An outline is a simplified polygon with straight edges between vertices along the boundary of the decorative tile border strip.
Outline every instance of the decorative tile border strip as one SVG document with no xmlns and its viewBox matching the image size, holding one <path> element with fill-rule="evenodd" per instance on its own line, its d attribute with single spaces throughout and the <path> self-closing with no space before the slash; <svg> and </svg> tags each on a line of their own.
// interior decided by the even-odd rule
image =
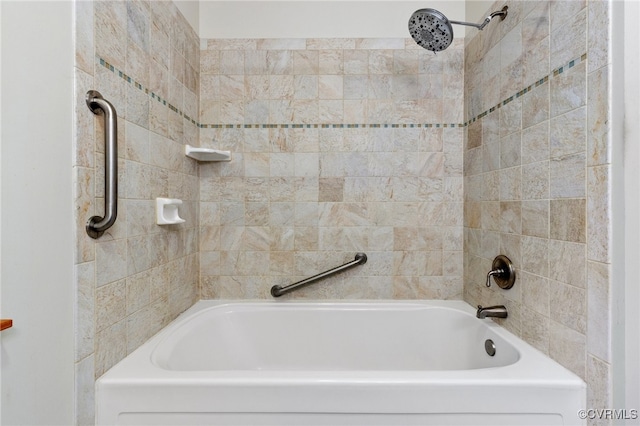
<svg viewBox="0 0 640 426">
<path fill-rule="evenodd" d="M 587 60 L 587 53 L 584 53 L 578 58 L 572 60 L 560 67 L 553 70 L 550 74 L 543 77 L 513 95 L 487 110 L 463 123 L 465 127 L 474 122 L 497 110 L 536 88 L 548 82 L 550 77 L 556 77 L 563 73 L 567 70 Z"/>
<path fill-rule="evenodd" d="M 199 125 L 200 128 L 211 129 L 268 129 L 272 128 L 277 129 L 326 129 L 330 128 L 335 129 L 354 129 L 377 128 L 453 128 L 464 127 L 464 124 L 414 123 L 392 123 L 370 124 L 336 123 L 334 124 L 203 124 Z"/>
<path fill-rule="evenodd" d="M 172 111 L 190 122 L 198 128 L 211 129 L 262 129 L 273 128 L 280 129 L 299 128 L 304 129 L 319 128 L 323 129 L 330 128 L 337 129 L 396 128 L 457 128 L 464 127 L 492 113 L 536 88 L 548 82 L 550 78 L 554 78 L 581 63 L 587 60 L 587 52 L 558 68 L 554 69 L 550 74 L 545 76 L 489 109 L 463 123 L 382 123 L 366 124 L 350 123 L 320 124 L 203 124 L 198 122 L 157 94 L 145 87 L 140 83 L 102 58 L 97 57 L 99 64 L 127 82 L 169 108 Z"/>
<path fill-rule="evenodd" d="M 170 110 L 184 118 L 196 126 L 200 127 L 199 123 L 162 97 L 144 86 L 142 84 L 100 57 L 97 57 L 99 64 L 127 82 L 128 83 L 134 85 L 134 87 L 148 95 L 170 109 Z"/>
</svg>

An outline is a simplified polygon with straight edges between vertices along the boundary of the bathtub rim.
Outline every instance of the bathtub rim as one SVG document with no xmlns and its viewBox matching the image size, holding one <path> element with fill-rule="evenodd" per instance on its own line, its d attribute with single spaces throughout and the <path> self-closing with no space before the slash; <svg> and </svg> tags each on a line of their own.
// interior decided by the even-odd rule
<svg viewBox="0 0 640 426">
<path fill-rule="evenodd" d="M 261 385 L 271 385 L 276 382 L 282 385 L 315 383 L 348 384 L 384 384 L 421 385 L 425 384 L 456 385 L 476 385 L 488 382 L 501 386 L 541 385 L 556 388 L 586 388 L 585 382 L 575 374 L 492 320 L 475 318 L 475 309 L 465 301 L 459 300 L 272 300 L 254 299 L 250 300 L 212 299 L 197 302 L 96 380 L 96 386 L 118 383 L 142 384 L 161 383 L 183 386 L 206 383 L 228 386 Z M 156 347 L 184 321 L 211 308 L 227 305 L 319 305 L 327 306 L 338 305 L 404 305 L 429 306 L 459 310 L 481 322 L 491 330 L 514 345 L 520 356 L 516 362 L 510 365 L 471 370 L 403 370 L 317 371 L 262 370 L 167 370 L 153 363 L 151 357 Z"/>
<path fill-rule="evenodd" d="M 215 318 L 226 321 L 225 315 L 241 315 L 245 313 L 260 312 L 269 315 L 269 311 L 281 307 L 285 310 L 300 310 L 304 312 L 308 307 L 315 312 L 338 310 L 355 311 L 372 311 L 401 312 L 433 310 L 441 311 L 449 315 L 454 315 L 450 319 L 456 321 L 463 317 L 465 321 L 476 322 L 475 311 L 467 311 L 448 303 L 440 304 L 430 303 L 413 303 L 409 301 L 402 303 L 381 300 L 376 303 L 369 301 L 298 301 L 294 300 L 287 303 L 267 303 L 255 302 L 207 304 L 200 309 L 195 309 L 180 322 L 160 338 L 151 353 L 151 362 L 158 367 L 167 371 L 214 371 L 219 372 L 232 371 L 236 372 L 245 371 L 262 373 L 267 371 L 306 372 L 316 371 L 321 373 L 326 372 L 356 371 L 377 372 L 392 371 L 398 373 L 402 371 L 410 372 L 461 371 L 469 371 L 477 369 L 491 369 L 500 368 L 515 363 L 521 357 L 521 353 L 515 345 L 500 335 L 491 337 L 498 343 L 501 338 L 509 345 L 516 359 L 512 363 L 487 367 L 448 369 L 444 368 L 426 369 L 407 368 L 397 369 L 369 369 L 365 368 L 352 370 L 346 369 L 315 368 L 307 370 L 303 368 L 288 369 L 258 368 L 227 369 L 223 368 L 205 369 L 184 369 L 167 367 L 167 351 L 160 348 L 167 347 L 174 347 L 175 343 L 179 342 L 185 333 L 183 329 L 192 321 L 197 328 L 203 324 L 199 317 L 214 314 L 223 315 Z M 473 324 L 481 329 L 485 328 L 491 333 L 492 329 L 486 326 L 485 322 Z"/>
</svg>

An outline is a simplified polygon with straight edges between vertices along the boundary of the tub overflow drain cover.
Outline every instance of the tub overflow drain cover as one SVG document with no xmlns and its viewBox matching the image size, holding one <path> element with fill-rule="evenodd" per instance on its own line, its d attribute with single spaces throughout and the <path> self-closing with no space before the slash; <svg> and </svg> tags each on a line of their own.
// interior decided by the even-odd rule
<svg viewBox="0 0 640 426">
<path fill-rule="evenodd" d="M 488 355 L 490 356 L 494 356 L 496 352 L 496 348 L 494 343 L 491 339 L 487 339 L 485 342 L 485 349 Z"/>
</svg>

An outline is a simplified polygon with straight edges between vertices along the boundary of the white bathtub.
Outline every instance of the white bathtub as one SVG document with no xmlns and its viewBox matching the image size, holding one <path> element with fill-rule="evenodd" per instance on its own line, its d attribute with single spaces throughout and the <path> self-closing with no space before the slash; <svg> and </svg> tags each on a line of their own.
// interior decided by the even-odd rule
<svg viewBox="0 0 640 426">
<path fill-rule="evenodd" d="M 96 417 L 98 425 L 492 425 L 552 425 L 585 424 L 578 417 L 578 411 L 585 408 L 586 390 L 582 380 L 491 321 L 476 319 L 474 309 L 462 301 L 334 303 L 262 302 L 230 302 L 201 301 L 100 378 L 96 385 Z M 489 356 L 484 348 L 486 339 L 494 341 L 496 356 Z"/>
</svg>

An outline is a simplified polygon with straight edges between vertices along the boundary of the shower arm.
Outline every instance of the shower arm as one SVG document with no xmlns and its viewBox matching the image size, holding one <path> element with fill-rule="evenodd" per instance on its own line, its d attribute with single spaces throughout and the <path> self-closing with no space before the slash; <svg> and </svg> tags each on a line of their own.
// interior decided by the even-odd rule
<svg viewBox="0 0 640 426">
<path fill-rule="evenodd" d="M 502 10 L 491 13 L 488 17 L 486 17 L 482 24 L 478 24 L 466 22 L 449 20 L 450 24 L 455 24 L 475 27 L 479 30 L 483 30 L 483 29 L 494 17 L 499 16 L 501 17 L 501 20 L 504 20 L 507 15 L 508 6 L 503 6 Z"/>
</svg>

